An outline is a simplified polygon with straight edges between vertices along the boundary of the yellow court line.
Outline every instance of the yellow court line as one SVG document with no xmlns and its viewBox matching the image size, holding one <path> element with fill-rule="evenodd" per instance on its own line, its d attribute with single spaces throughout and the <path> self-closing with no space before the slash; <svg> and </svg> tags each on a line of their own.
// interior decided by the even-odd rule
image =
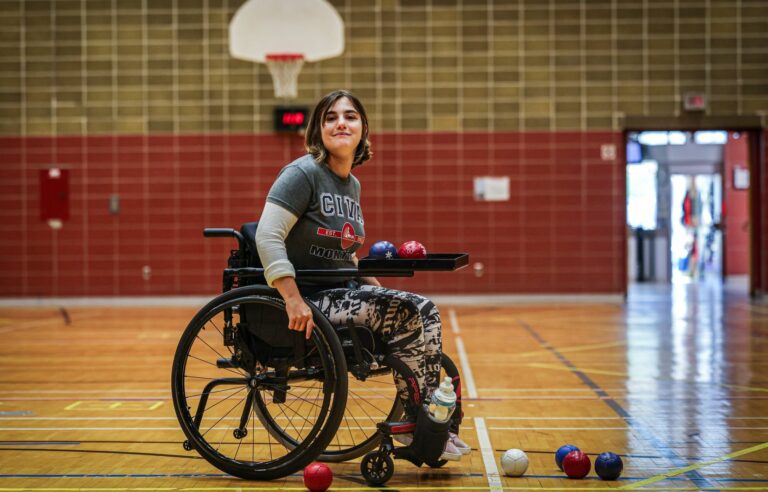
<svg viewBox="0 0 768 492">
<path fill-rule="evenodd" d="M 81 404 L 82 402 L 83 401 L 78 401 L 65 407 L 65 410 L 71 410 L 75 408 Z"/>
<path fill-rule="evenodd" d="M 627 376 L 627 373 L 614 371 L 607 371 L 596 369 L 571 368 L 558 364 L 533 363 L 529 363 L 528 366 L 533 367 L 557 370 L 572 372 L 576 371 L 584 373 L 589 373 L 605 375 L 618 376 Z"/>
<path fill-rule="evenodd" d="M 628 376 L 628 374 L 623 372 L 599 370 L 600 369 L 585 369 L 577 367 L 571 368 L 558 364 L 536 363 L 528 363 L 527 366 L 541 368 L 564 371 L 571 372 L 576 371 L 586 373 L 616 376 Z M 712 383 L 713 386 L 717 386 L 745 391 L 768 392 L 768 388 L 764 388 L 716 383 Z M 672 381 L 693 384 L 706 384 L 693 381 L 684 381 L 666 378 L 658 378 L 652 377 L 639 379 L 636 381 Z"/>
<path fill-rule="evenodd" d="M 619 489 L 632 489 L 648 485 L 701 468 L 716 463 L 728 460 L 737 457 L 759 451 L 768 447 L 768 442 L 766 442 L 755 446 L 731 453 L 716 459 L 698 463 L 694 465 L 653 477 L 634 483 L 619 487 Z"/>
<path fill-rule="evenodd" d="M 618 342 L 608 342 L 599 344 L 583 345 L 572 347 L 558 348 L 557 350 L 561 353 L 570 353 L 606 348 L 610 348 L 625 345 L 626 341 L 620 341 Z M 523 357 L 547 354 L 551 354 L 550 350 L 537 350 L 534 351 L 510 354 L 514 357 Z"/>
<path fill-rule="evenodd" d="M 741 390 L 748 391 L 764 392 L 768 392 L 768 388 L 761 388 L 746 386 L 738 385 L 722 384 L 719 386 L 722 386 L 728 388 Z"/>
</svg>

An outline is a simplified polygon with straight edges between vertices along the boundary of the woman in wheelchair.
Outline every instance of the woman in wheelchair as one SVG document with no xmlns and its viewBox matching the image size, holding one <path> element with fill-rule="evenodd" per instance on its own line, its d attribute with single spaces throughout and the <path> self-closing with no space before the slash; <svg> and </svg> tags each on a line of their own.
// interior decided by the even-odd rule
<svg viewBox="0 0 768 492">
<path fill-rule="evenodd" d="M 371 157 L 366 112 L 357 98 L 345 91 L 334 91 L 323 98 L 315 108 L 306 132 L 307 154 L 284 167 L 269 191 L 260 221 L 244 224 L 239 232 L 233 229 L 205 228 L 204 236 L 236 238 L 240 247 L 231 251 L 223 277 L 223 292 L 199 310 L 181 335 L 173 361 L 171 384 L 175 413 L 186 437 L 185 450 L 195 450 L 209 462 L 229 474 L 247 479 L 269 480 L 295 473 L 315 459 L 337 462 L 362 457 L 361 472 L 369 484 L 382 485 L 393 475 L 393 457 L 437 468 L 471 450 L 457 435 L 461 421 L 460 378 L 455 364 L 442 351 L 440 314 L 433 303 L 421 296 L 382 287 L 375 277 L 358 278 L 363 270 L 375 275 L 404 276 L 402 269 L 357 267 L 356 251 L 362 246 L 365 236 L 359 182 L 350 171 Z M 436 422 L 428 416 L 424 402 L 438 386 L 441 374 L 450 377 L 457 395 L 456 409 L 448 422 Z M 467 256 L 460 262 L 446 268 L 466 266 Z M 407 445 L 395 448 L 392 439 Z"/>
<path fill-rule="evenodd" d="M 415 376 L 421 393 L 427 400 L 439 384 L 442 348 L 440 315 L 435 305 L 426 298 L 410 293 L 382 287 L 375 277 L 351 278 L 302 278 L 300 286 L 296 280 L 296 269 L 349 268 L 357 265 L 356 251 L 362 246 L 365 238 L 363 214 L 360 205 L 360 183 L 351 171 L 371 158 L 368 121 L 364 107 L 356 97 L 347 91 L 337 90 L 323 97 L 314 109 L 305 134 L 307 154 L 284 167 L 269 191 L 255 236 L 256 245 L 268 285 L 277 289 L 285 302 L 289 329 L 301 332 L 309 339 L 314 328 L 313 314 L 305 299 L 315 305 L 334 326 L 345 326 L 350 322 L 370 328 L 386 343 L 390 353 L 405 363 Z M 458 460 L 471 449 L 452 431 L 440 459 Z M 395 372 L 398 395 L 408 412 L 406 382 Z M 410 444 L 413 434 L 396 434 L 394 438 L 404 444 Z M 416 421 L 417 415 L 406 415 L 406 420 Z"/>
</svg>

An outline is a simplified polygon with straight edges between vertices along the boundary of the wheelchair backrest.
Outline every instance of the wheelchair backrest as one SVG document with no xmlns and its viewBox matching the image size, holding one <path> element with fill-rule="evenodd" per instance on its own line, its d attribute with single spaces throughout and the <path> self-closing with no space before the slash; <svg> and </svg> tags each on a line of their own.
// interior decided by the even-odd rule
<svg viewBox="0 0 768 492">
<path fill-rule="evenodd" d="M 247 266 L 254 268 L 261 268 L 263 267 L 260 260 L 256 246 L 255 237 L 256 230 L 258 225 L 258 221 L 254 221 L 246 223 L 241 226 L 240 232 L 244 238 L 244 245 L 245 251 L 243 251 L 245 258 L 248 262 Z"/>
</svg>

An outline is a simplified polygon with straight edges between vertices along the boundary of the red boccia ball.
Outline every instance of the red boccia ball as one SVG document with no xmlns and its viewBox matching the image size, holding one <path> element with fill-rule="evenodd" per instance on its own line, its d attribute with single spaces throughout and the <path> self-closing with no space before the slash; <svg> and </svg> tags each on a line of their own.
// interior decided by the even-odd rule
<svg viewBox="0 0 768 492">
<path fill-rule="evenodd" d="M 329 467 L 323 463 L 313 462 L 304 469 L 303 476 L 305 487 L 312 492 L 325 492 L 330 486 L 333 479 L 333 474 Z"/>
<path fill-rule="evenodd" d="M 427 258 L 427 253 L 426 249 L 419 241 L 407 241 L 401 245 L 398 249 L 398 256 L 401 258 Z"/>
<path fill-rule="evenodd" d="M 591 462 L 589 457 L 581 451 L 575 450 L 567 454 L 563 460 L 563 470 L 569 478 L 581 479 L 585 477 L 589 472 L 591 468 Z"/>
</svg>

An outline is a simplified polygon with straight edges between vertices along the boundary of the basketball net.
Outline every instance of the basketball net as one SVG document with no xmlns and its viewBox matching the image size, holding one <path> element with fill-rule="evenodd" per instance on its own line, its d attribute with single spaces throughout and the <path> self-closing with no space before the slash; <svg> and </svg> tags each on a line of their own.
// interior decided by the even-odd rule
<svg viewBox="0 0 768 492">
<path fill-rule="evenodd" d="M 271 54 L 266 55 L 266 63 L 273 79 L 273 84 L 275 97 L 290 98 L 297 98 L 297 84 L 298 76 L 303 65 L 304 59 L 303 54 L 285 53 Z"/>
</svg>

